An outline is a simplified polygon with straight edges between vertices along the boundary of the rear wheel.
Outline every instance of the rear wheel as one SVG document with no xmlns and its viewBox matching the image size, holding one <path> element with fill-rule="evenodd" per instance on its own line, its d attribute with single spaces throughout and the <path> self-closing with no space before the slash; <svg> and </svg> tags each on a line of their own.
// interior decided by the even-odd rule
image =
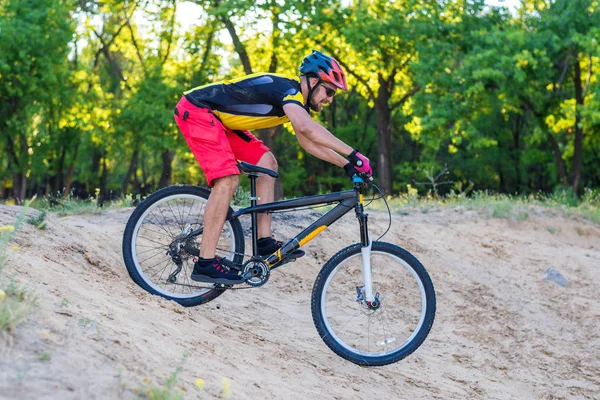
<svg viewBox="0 0 600 400">
<path fill-rule="evenodd" d="M 132 279 L 141 287 L 149 292 L 177 302 L 185 307 L 199 305 L 214 299 L 223 293 L 224 289 L 210 284 L 200 284 L 190 279 L 194 263 L 193 259 L 198 256 L 202 242 L 202 234 L 185 239 L 191 231 L 203 228 L 205 212 L 210 190 L 194 186 L 172 186 L 157 191 L 143 201 L 133 212 L 125 229 L 123 241 L 123 254 L 126 267 Z M 244 248 L 243 232 L 239 220 L 234 219 L 226 221 L 218 241 L 216 254 L 240 264 L 243 260 Z M 228 216 L 234 211 L 229 207 Z M 180 259 L 180 268 L 175 262 Z"/>
<path fill-rule="evenodd" d="M 372 287 L 376 300 L 369 305 L 365 299 L 363 283 L 361 245 L 357 244 L 345 248 L 332 257 L 324 266 L 317 277 L 312 294 L 312 312 L 315 325 L 322 339 L 336 354 L 356 364 L 378 366 L 396 362 L 408 356 L 422 344 L 429 332 L 433 323 L 436 308 L 434 287 L 428 274 L 419 261 L 407 251 L 397 246 L 381 242 L 374 242 L 371 251 Z"/>
</svg>

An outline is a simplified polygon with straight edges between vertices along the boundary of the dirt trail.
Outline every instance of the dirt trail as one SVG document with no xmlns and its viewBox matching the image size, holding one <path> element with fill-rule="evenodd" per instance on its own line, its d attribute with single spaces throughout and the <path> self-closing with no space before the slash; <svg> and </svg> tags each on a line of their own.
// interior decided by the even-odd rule
<svg viewBox="0 0 600 400">
<path fill-rule="evenodd" d="M 19 233 L 5 273 L 34 288 L 40 299 L 40 308 L 17 329 L 11 346 L 4 340 L 0 346 L 0 399 L 93 399 L 133 398 L 151 382 L 159 385 L 181 365 L 177 383 L 187 398 L 221 398 L 222 379 L 228 379 L 232 399 L 600 399 L 600 226 L 583 220 L 550 215 L 535 209 L 527 220 L 487 219 L 474 212 L 457 209 L 394 217 L 393 227 L 384 240 L 408 249 L 427 267 L 437 291 L 438 309 L 432 332 L 422 347 L 405 360 L 387 367 L 361 368 L 338 357 L 327 348 L 314 329 L 310 309 L 310 294 L 317 271 L 331 255 L 358 239 L 355 218 L 349 214 L 307 245 L 307 256 L 301 261 L 274 271 L 268 284 L 260 289 L 231 291 L 203 306 L 188 309 L 144 292 L 131 281 L 122 263 L 121 246 L 122 234 L 131 208 L 94 215 L 62 217 L 50 214 L 47 229 L 42 231 L 26 223 Z M 291 238 L 311 213 L 307 212 L 285 221 L 275 216 L 276 236 Z M 373 233 L 383 232 L 387 226 L 387 213 L 370 212 Z M 543 278 L 548 267 L 559 271 L 570 282 L 565 288 Z M 0 205 L 0 226 L 13 222 L 20 208 Z M 206 386 L 203 392 L 194 384 L 201 377 Z"/>
</svg>

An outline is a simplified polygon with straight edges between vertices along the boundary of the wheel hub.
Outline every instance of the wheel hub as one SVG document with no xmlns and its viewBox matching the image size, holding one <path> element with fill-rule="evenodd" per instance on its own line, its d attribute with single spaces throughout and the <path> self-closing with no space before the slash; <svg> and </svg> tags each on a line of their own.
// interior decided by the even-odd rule
<svg viewBox="0 0 600 400">
<path fill-rule="evenodd" d="M 357 296 L 356 301 L 364 306 L 369 310 L 376 311 L 381 307 L 381 302 L 379 298 L 381 293 L 377 292 L 372 302 L 367 301 L 365 297 L 365 293 L 364 286 L 356 286 L 356 292 Z"/>
</svg>

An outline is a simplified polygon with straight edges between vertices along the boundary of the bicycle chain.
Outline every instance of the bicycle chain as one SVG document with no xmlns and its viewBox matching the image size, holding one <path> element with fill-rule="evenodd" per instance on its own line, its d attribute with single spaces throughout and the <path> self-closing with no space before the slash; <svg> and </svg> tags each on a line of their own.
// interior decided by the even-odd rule
<svg viewBox="0 0 600 400">
<path fill-rule="evenodd" d="M 227 290 L 251 289 L 256 288 L 252 286 L 242 287 L 234 287 L 229 285 L 225 285 L 217 284 L 222 286 L 202 286 L 192 285 L 180 283 L 172 283 L 175 285 L 183 286 L 195 289 L 206 289 Z"/>
</svg>

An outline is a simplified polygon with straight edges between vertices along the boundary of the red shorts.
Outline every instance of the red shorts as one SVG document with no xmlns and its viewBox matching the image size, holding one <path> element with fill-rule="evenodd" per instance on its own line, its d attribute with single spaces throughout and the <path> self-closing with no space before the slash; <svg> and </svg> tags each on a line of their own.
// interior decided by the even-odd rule
<svg viewBox="0 0 600 400">
<path fill-rule="evenodd" d="M 235 160 L 241 160 L 253 164 L 257 164 L 263 154 L 271 150 L 248 131 L 234 131 L 225 127 L 217 117 L 207 108 L 199 108 L 191 103 L 183 96 L 176 106 L 175 120 L 189 147 L 205 174 L 209 186 L 213 186 L 215 179 L 240 173 Z"/>
</svg>

